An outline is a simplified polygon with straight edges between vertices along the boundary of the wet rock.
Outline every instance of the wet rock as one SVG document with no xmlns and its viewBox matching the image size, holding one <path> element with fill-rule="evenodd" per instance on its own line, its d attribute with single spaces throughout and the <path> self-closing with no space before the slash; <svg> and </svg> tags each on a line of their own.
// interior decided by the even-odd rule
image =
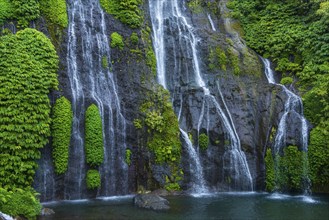
<svg viewBox="0 0 329 220">
<path fill-rule="evenodd" d="M 42 208 L 41 213 L 42 216 L 47 216 L 55 214 L 54 210 L 49 208 Z"/>
<path fill-rule="evenodd" d="M 134 205 L 140 208 L 155 210 L 157 211 L 166 210 L 170 209 L 168 200 L 165 199 L 157 195 L 153 194 L 139 194 L 135 196 L 133 202 L 134 200 Z"/>
</svg>

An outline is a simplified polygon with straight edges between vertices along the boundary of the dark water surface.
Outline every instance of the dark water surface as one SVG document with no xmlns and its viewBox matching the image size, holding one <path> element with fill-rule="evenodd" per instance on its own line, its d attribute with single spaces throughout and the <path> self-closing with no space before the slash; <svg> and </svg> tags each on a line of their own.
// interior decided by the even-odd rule
<svg viewBox="0 0 329 220">
<path fill-rule="evenodd" d="M 193 196 L 172 197 L 168 197 L 171 208 L 169 211 L 157 212 L 134 207 L 132 200 L 133 196 L 121 197 L 99 198 L 100 199 L 81 201 L 65 201 L 56 203 L 45 203 L 43 207 L 48 207 L 54 209 L 56 215 L 39 218 L 43 220 L 54 219 L 73 219 L 90 220 L 94 219 L 125 220 L 131 219 L 152 220 L 162 220 L 173 219 L 177 220 L 222 219 L 252 219 L 295 220 L 306 220 L 310 219 L 319 220 L 329 220 L 329 195 L 316 195 L 308 197 L 304 196 L 291 196 L 279 194 L 255 193 L 220 193 L 218 194 Z"/>
</svg>

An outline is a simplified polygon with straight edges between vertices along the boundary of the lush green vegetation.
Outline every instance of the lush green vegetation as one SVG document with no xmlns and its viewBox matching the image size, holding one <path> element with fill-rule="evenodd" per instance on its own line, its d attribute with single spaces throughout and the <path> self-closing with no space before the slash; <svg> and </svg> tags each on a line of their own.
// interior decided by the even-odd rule
<svg viewBox="0 0 329 220">
<path fill-rule="evenodd" d="M 50 89 L 57 89 L 57 81 L 58 57 L 53 46 L 48 38 L 40 32 L 36 30 L 28 28 L 18 32 L 16 35 L 6 35 L 0 38 L 0 109 L 0 187 L 12 189 L 13 188 L 24 188 L 31 185 L 37 165 L 36 160 L 40 158 L 40 154 L 39 149 L 43 147 L 48 141 L 50 134 L 50 104 L 48 96 Z"/>
<path fill-rule="evenodd" d="M 13 16 L 13 7 L 10 1 L 11 0 L 0 0 L 0 25 L 6 20 L 12 18 Z"/>
<path fill-rule="evenodd" d="M 208 147 L 209 143 L 209 139 L 207 135 L 208 134 L 203 133 L 199 135 L 199 146 L 202 150 L 206 150 Z"/>
<path fill-rule="evenodd" d="M 100 187 L 101 185 L 101 178 L 99 173 L 98 170 L 88 170 L 86 180 L 87 184 L 87 188 L 90 189 L 95 189 Z"/>
<path fill-rule="evenodd" d="M 108 57 L 107 56 L 103 56 L 101 61 L 102 65 L 102 66 L 104 69 L 108 68 Z"/>
<path fill-rule="evenodd" d="M 100 0 L 101 5 L 106 12 L 112 15 L 123 23 L 126 24 L 132 28 L 138 28 L 142 25 L 143 19 L 142 12 L 140 8 L 139 7 L 142 2 L 142 0 Z"/>
<path fill-rule="evenodd" d="M 32 21 L 40 17 L 40 8 L 38 0 L 11 0 L 14 11 L 15 20 L 16 19 L 17 19 L 19 27 L 23 28 L 28 27 L 30 21 Z"/>
<path fill-rule="evenodd" d="M 307 153 L 299 151 L 296 146 L 289 146 L 284 149 L 284 153 L 282 156 L 278 155 L 272 155 L 271 150 L 267 151 L 265 159 L 266 167 L 266 189 L 270 191 L 274 190 L 274 189 L 286 192 L 302 192 L 308 181 L 309 174 L 308 165 Z"/>
<path fill-rule="evenodd" d="M 125 161 L 128 166 L 132 165 L 131 164 L 131 159 L 132 153 L 130 149 L 126 149 L 125 156 Z"/>
<path fill-rule="evenodd" d="M 294 83 L 302 93 L 306 118 L 313 124 L 315 132 L 311 132 L 310 141 L 310 165 L 313 173 L 312 178 L 314 188 L 320 189 L 329 184 L 329 179 L 324 180 L 321 175 L 315 175 L 320 167 L 328 167 L 328 161 L 322 160 L 317 160 L 319 155 L 328 155 L 329 149 L 322 146 L 326 143 L 325 136 L 329 129 L 329 58 L 328 54 L 329 46 L 329 2 L 317 0 L 292 0 L 286 1 L 254 0 L 242 1 L 234 0 L 229 3 L 228 7 L 234 10 L 232 16 L 239 19 L 242 23 L 245 34 L 245 38 L 249 46 L 254 49 L 260 54 L 271 59 L 276 65 L 276 70 L 282 72 L 284 76 L 281 83 L 286 84 Z"/>
<path fill-rule="evenodd" d="M 23 190 L 24 189 L 18 189 L 18 188 L 12 191 L 9 191 L 5 189 L 1 188 L 0 189 L 0 208 L 1 212 L 5 213 L 11 216 L 16 217 L 22 216 L 30 220 L 36 219 L 36 216 L 40 214 L 42 206 L 41 206 L 40 202 L 36 199 L 37 193 L 32 189 L 28 188 Z"/>
<path fill-rule="evenodd" d="M 130 41 L 133 45 L 137 45 L 139 41 L 139 38 L 137 33 L 133 32 L 130 37 Z"/>
<path fill-rule="evenodd" d="M 85 142 L 86 160 L 89 165 L 94 166 L 98 166 L 103 163 L 104 156 L 103 141 L 102 124 L 102 120 L 97 106 L 93 104 L 92 105 L 88 107 L 86 112 L 85 119 Z"/>
<path fill-rule="evenodd" d="M 275 171 L 274 160 L 272 154 L 271 149 L 267 149 L 265 157 L 266 176 L 266 190 L 271 192 L 272 191 L 275 189 Z"/>
<path fill-rule="evenodd" d="M 170 93 L 161 86 L 158 86 L 149 96 L 141 106 L 140 109 L 141 113 L 143 114 L 141 118 L 134 121 L 135 127 L 141 129 L 145 128 L 149 136 L 147 139 L 147 146 L 150 151 L 154 153 L 156 164 L 168 164 L 171 168 L 172 175 L 166 177 L 166 187 L 172 188 L 179 188 L 178 182 L 182 179 L 181 171 L 178 167 L 180 162 L 181 152 L 181 147 L 179 126 L 177 118 L 172 108 L 172 105 L 170 101 Z"/>
<path fill-rule="evenodd" d="M 66 1 L 64 0 L 39 0 L 41 10 L 46 16 L 49 19 L 51 23 L 56 24 L 62 27 L 62 28 L 66 28 L 68 25 L 68 18 L 67 14 Z"/>
<path fill-rule="evenodd" d="M 214 49 L 210 48 L 210 54 L 209 52 L 208 62 L 209 60 L 208 68 L 212 71 L 216 69 L 220 69 L 224 71 L 226 71 L 226 67 L 227 63 L 228 62 L 227 57 L 224 50 L 223 50 L 218 46 Z"/>
<path fill-rule="evenodd" d="M 123 38 L 119 33 L 115 32 L 114 31 L 111 35 L 111 42 L 110 44 L 112 48 L 116 48 L 116 47 L 120 49 L 121 50 L 123 50 L 124 46 Z"/>
<path fill-rule="evenodd" d="M 70 101 L 64 97 L 60 97 L 62 98 L 57 99 L 55 104 L 53 108 L 52 127 L 52 136 L 53 156 L 55 171 L 58 174 L 62 174 L 66 172 L 68 166 L 69 152 L 70 140 L 71 136 L 72 122 L 73 114 Z"/>
</svg>

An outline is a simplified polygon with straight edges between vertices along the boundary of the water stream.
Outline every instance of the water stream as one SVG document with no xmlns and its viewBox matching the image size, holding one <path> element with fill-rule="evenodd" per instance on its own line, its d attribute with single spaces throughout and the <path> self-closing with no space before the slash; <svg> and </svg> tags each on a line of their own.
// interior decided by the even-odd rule
<svg viewBox="0 0 329 220">
<path fill-rule="evenodd" d="M 235 128 L 232 118 L 222 95 L 219 96 L 220 102 L 226 107 L 223 109 L 216 97 L 212 95 L 203 78 L 198 53 L 198 45 L 200 40 L 195 33 L 195 29 L 189 22 L 182 12 L 181 8 L 184 8 L 183 1 L 174 0 L 170 1 L 156 0 L 149 0 L 153 32 L 154 46 L 157 60 L 158 70 L 158 80 L 161 85 L 169 90 L 172 94 L 181 89 L 174 84 L 183 77 L 190 84 L 198 88 L 202 88 L 203 94 L 203 102 L 198 121 L 198 134 L 200 131 L 200 126 L 205 119 L 209 125 L 209 108 L 214 107 L 218 115 L 221 119 L 225 130 L 225 137 L 230 143 L 226 151 L 223 156 L 223 179 L 229 180 L 230 184 L 229 190 L 253 190 L 253 183 L 244 152 L 241 150 L 240 141 Z M 171 74 L 171 70 L 166 69 L 167 63 L 167 58 L 177 54 L 183 54 L 186 53 L 186 57 L 190 59 L 192 67 L 175 59 L 174 62 L 174 73 L 182 74 L 182 68 L 187 69 L 185 76 L 180 76 L 175 80 L 175 74 Z M 168 41 L 165 37 L 173 33 L 178 36 L 179 45 L 173 43 L 169 45 Z M 169 46 L 172 46 L 172 51 L 169 55 L 166 49 Z M 198 169 L 203 170 L 201 162 Z M 196 176 L 196 172 L 191 174 Z M 218 89 L 221 95 L 219 86 Z M 192 152 L 190 155 L 194 155 Z"/>
<path fill-rule="evenodd" d="M 73 122 L 69 168 L 65 178 L 65 199 L 80 199 L 84 197 L 83 191 L 86 190 L 85 178 L 86 170 L 84 148 L 84 123 L 85 111 L 88 106 L 93 103 L 98 106 L 102 120 L 103 126 L 104 161 L 99 169 L 102 179 L 102 185 L 98 192 L 98 195 L 111 195 L 127 193 L 128 187 L 127 166 L 124 161 L 125 150 L 126 146 L 125 140 L 126 136 L 125 132 L 126 128 L 125 119 L 121 112 L 116 83 L 112 73 L 110 71 L 110 66 L 104 67 L 101 60 L 106 59 L 108 64 L 111 65 L 109 41 L 107 36 L 108 34 L 105 23 L 104 13 L 101 8 L 98 0 L 73 0 L 68 3 L 69 26 L 68 29 L 67 60 L 68 74 L 72 96 Z"/>
</svg>

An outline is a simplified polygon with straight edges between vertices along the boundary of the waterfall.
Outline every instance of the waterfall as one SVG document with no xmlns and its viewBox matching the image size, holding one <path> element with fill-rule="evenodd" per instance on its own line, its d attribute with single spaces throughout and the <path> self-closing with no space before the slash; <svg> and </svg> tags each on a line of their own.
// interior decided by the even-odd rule
<svg viewBox="0 0 329 220">
<path fill-rule="evenodd" d="M 207 14 L 208 19 L 210 24 L 213 31 L 216 31 L 216 29 L 213 21 L 210 15 L 211 14 Z"/>
<path fill-rule="evenodd" d="M 284 92 L 287 96 L 284 106 L 284 110 L 283 114 L 280 119 L 275 138 L 274 143 L 274 153 L 279 154 L 283 148 L 287 145 L 286 141 L 287 127 L 288 122 L 287 120 L 288 114 L 293 113 L 297 114 L 297 118 L 301 124 L 300 141 L 303 152 L 307 152 L 308 148 L 308 127 L 307 122 L 303 115 L 303 107 L 301 98 L 292 92 L 283 85 L 279 84 L 275 82 L 273 70 L 272 70 L 270 65 L 270 61 L 261 57 L 262 62 L 264 63 L 265 69 L 265 74 L 267 78 L 269 83 L 278 86 L 282 88 Z M 308 195 L 310 192 L 310 180 L 307 173 L 308 169 L 307 162 L 308 159 L 303 158 L 303 172 L 306 177 L 303 181 L 304 193 Z M 278 162 L 276 159 L 275 163 L 277 164 Z"/>
<path fill-rule="evenodd" d="M 265 68 L 265 74 L 267 78 L 269 83 L 276 85 L 282 88 L 284 92 L 287 96 L 287 100 L 285 102 L 284 107 L 284 111 L 282 116 L 280 119 L 275 139 L 274 148 L 275 153 L 279 153 L 282 148 L 286 145 L 287 121 L 287 117 L 289 113 L 293 112 L 297 114 L 302 126 L 301 133 L 301 138 L 300 143 L 302 143 L 302 147 L 303 151 L 307 151 L 308 145 L 308 128 L 306 120 L 303 115 L 303 110 L 302 101 L 300 97 L 296 95 L 284 86 L 275 82 L 273 71 L 270 66 L 270 62 L 268 59 L 260 58 L 264 64 Z"/>
<path fill-rule="evenodd" d="M 106 59 L 108 64 L 111 65 L 109 41 L 105 22 L 104 13 L 101 8 L 98 0 L 69 0 L 68 5 L 69 25 L 68 29 L 67 58 L 68 77 L 70 84 L 72 98 L 73 121 L 69 167 L 65 177 L 65 199 L 80 199 L 86 197 L 83 193 L 86 189 L 85 179 L 86 173 L 86 166 L 84 148 L 84 120 L 86 108 L 92 103 L 98 106 L 102 120 L 103 128 L 104 161 L 99 169 L 101 176 L 101 187 L 98 191 L 98 195 L 104 196 L 127 193 L 128 189 L 127 183 L 128 181 L 127 166 L 124 161 L 126 145 L 126 124 L 124 116 L 122 114 L 115 80 L 113 75 L 110 71 L 110 67 L 106 67 L 102 66 L 102 60 Z"/>
<path fill-rule="evenodd" d="M 190 160 L 191 158 L 190 165 L 190 172 L 192 175 L 192 187 L 191 189 L 193 193 L 201 194 L 204 193 L 208 192 L 204 178 L 203 170 L 201 164 L 198 154 L 194 148 L 192 143 L 187 134 L 184 130 L 180 129 L 183 139 L 189 155 Z"/>
<path fill-rule="evenodd" d="M 203 94 L 203 100 L 201 112 L 199 116 L 197 128 L 199 133 L 201 125 L 205 119 L 209 125 L 209 113 L 205 115 L 205 108 L 214 107 L 218 115 L 221 119 L 225 129 L 225 137 L 231 143 L 223 156 L 223 179 L 229 179 L 230 185 L 229 189 L 238 190 L 252 190 L 253 186 L 252 179 L 244 152 L 241 150 L 240 141 L 238 136 L 232 119 L 223 97 L 218 86 L 220 94 L 220 101 L 225 107 L 225 109 L 222 108 L 215 96 L 211 95 L 210 91 L 205 82 L 202 76 L 197 48 L 200 40 L 195 33 L 196 30 L 188 23 L 188 18 L 184 16 L 181 10 L 185 1 L 171 0 L 173 1 L 153 0 L 149 0 L 153 32 L 154 46 L 157 59 L 158 71 L 158 77 L 159 83 L 169 90 L 172 94 L 181 89 L 175 87 L 177 82 L 183 79 L 187 84 L 192 85 L 198 88 L 202 88 Z M 182 63 L 178 64 L 180 61 L 174 60 L 174 70 L 166 69 L 168 56 L 179 55 L 190 59 L 191 65 Z M 174 33 L 178 38 L 178 43 L 171 42 L 165 38 L 166 34 L 171 35 Z M 168 51 L 165 51 L 168 46 L 168 42 L 172 43 L 170 52 L 173 54 L 168 54 Z M 185 75 L 181 77 L 183 65 L 187 70 Z M 189 155 L 198 156 L 190 152 Z M 181 135 L 185 136 L 183 131 Z M 179 115 L 182 113 L 180 109 Z"/>
</svg>

